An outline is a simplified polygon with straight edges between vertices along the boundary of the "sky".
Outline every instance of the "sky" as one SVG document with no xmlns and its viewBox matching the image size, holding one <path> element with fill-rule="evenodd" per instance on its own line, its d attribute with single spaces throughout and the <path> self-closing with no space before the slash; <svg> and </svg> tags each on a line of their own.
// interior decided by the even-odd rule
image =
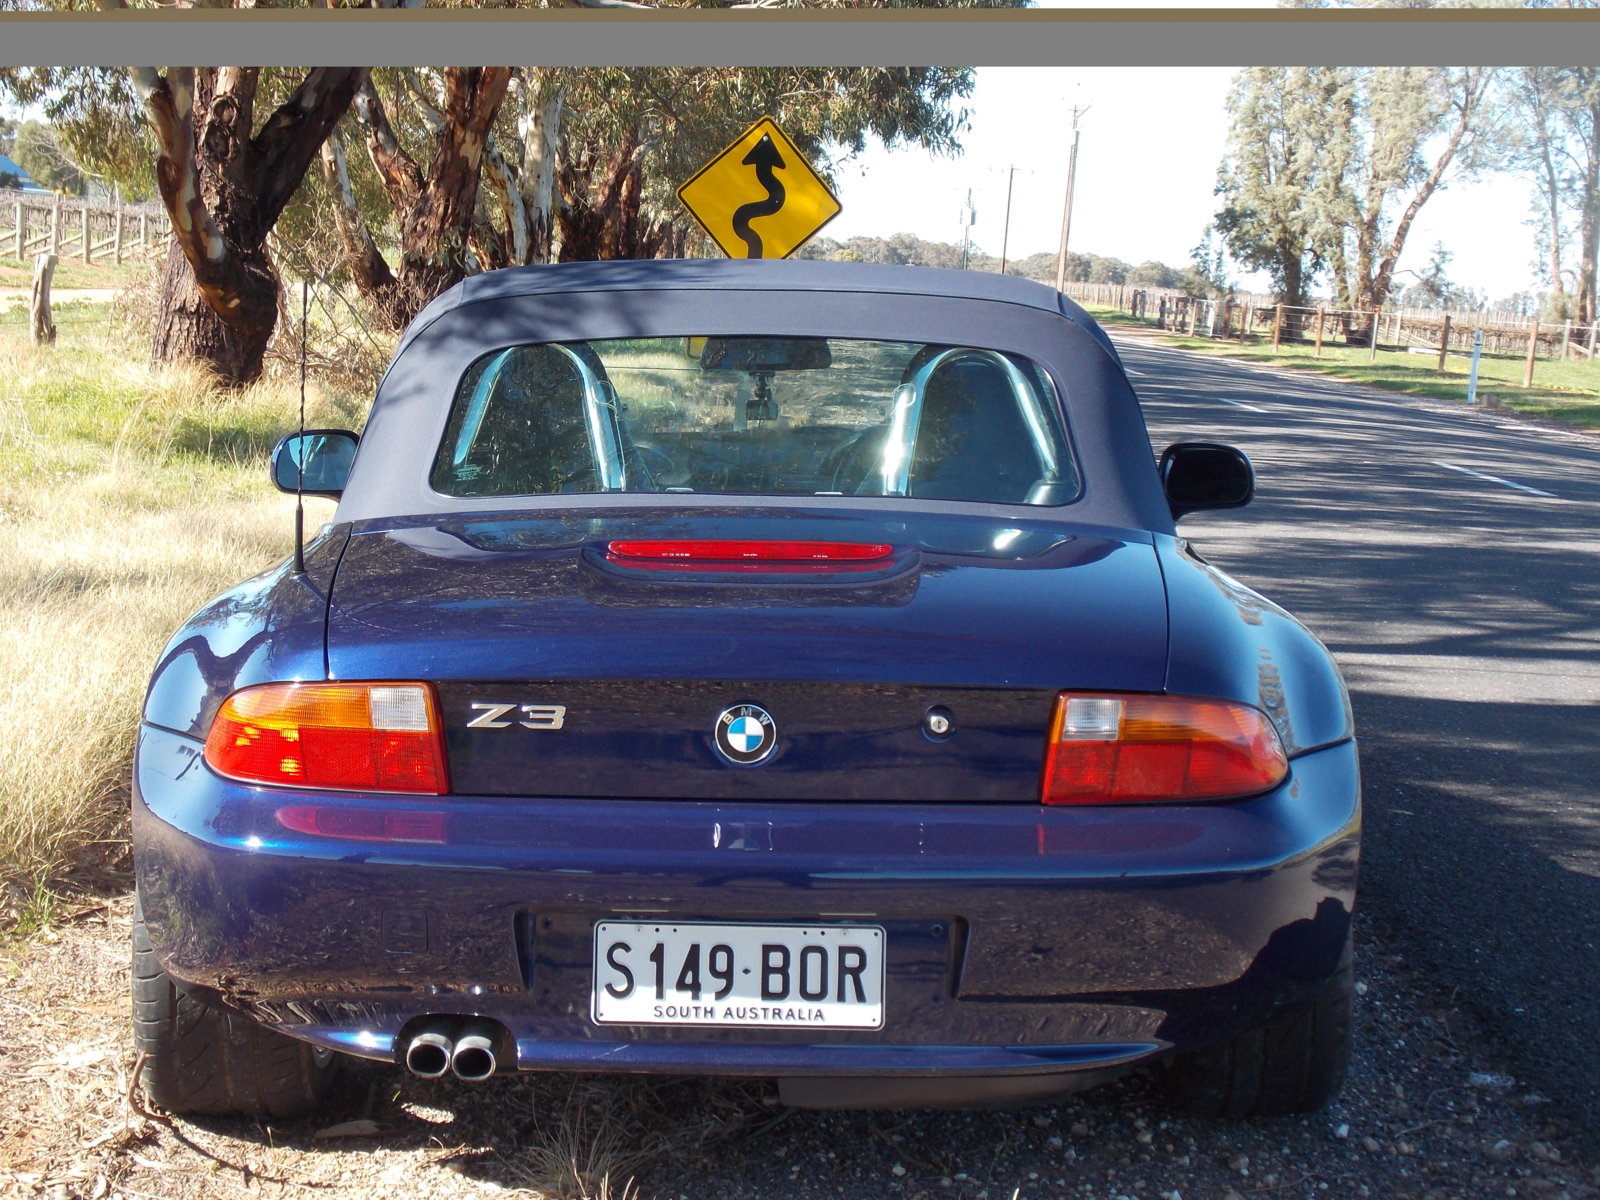
<svg viewBox="0 0 1600 1200">
<path fill-rule="evenodd" d="M 938 159 L 922 151 L 886 151 L 877 146 L 838 168 L 834 177 L 843 210 L 819 235 L 835 239 L 906 232 L 931 241 L 961 243 L 961 210 L 970 187 L 976 215 L 973 244 L 998 257 L 1004 240 L 1011 261 L 1059 246 L 1074 107 L 1083 111 L 1069 249 L 1118 258 L 1134 264 L 1153 259 L 1180 268 L 1188 264 L 1217 205 L 1214 186 L 1227 135 L 1226 99 L 1232 68 L 1078 68 L 979 68 L 960 157 Z M 1528 185 L 1503 175 L 1488 183 L 1452 183 L 1426 203 L 1411 231 L 1400 269 L 1422 270 L 1440 243 L 1452 252 L 1447 278 L 1486 293 L 1491 303 L 1522 290 L 1537 290 Z M 1270 290 L 1264 275 L 1236 276 L 1246 290 Z M 1007 179 L 1011 182 L 1009 238 L 1006 234 Z M 1400 275 L 1401 288 L 1414 278 Z"/>
</svg>

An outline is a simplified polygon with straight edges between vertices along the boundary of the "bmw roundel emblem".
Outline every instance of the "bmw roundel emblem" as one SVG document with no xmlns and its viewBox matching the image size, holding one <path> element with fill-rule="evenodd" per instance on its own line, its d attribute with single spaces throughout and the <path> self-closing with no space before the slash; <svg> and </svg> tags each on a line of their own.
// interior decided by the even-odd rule
<svg viewBox="0 0 1600 1200">
<path fill-rule="evenodd" d="M 720 713 L 715 724 L 714 737 L 717 749 L 732 764 L 744 766 L 755 765 L 770 756 L 777 744 L 776 726 L 770 714 L 760 706 L 745 704 L 728 707 Z"/>
</svg>

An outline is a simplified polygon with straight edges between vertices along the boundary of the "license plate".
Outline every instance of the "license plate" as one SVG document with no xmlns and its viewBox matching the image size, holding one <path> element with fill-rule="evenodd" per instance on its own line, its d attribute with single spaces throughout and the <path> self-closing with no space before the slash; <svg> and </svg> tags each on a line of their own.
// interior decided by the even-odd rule
<svg viewBox="0 0 1600 1200">
<path fill-rule="evenodd" d="M 603 1024 L 879 1029 L 883 1027 L 884 929 L 872 926 L 711 924 L 601 921 L 595 927 L 592 1017 Z"/>
</svg>

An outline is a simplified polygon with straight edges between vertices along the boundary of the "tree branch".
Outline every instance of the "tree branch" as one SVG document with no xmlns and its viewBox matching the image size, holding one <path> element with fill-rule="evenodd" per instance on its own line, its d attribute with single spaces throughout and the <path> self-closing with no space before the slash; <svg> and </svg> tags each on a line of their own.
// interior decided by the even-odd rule
<svg viewBox="0 0 1600 1200">
<path fill-rule="evenodd" d="M 602 9 L 609 8 L 636 9 L 650 9 L 658 7 L 650 4 L 636 3 L 631 0 L 555 0 L 558 4 L 565 7 Z"/>
<path fill-rule="evenodd" d="M 300 183 L 315 156 L 368 77 L 368 68 L 342 67 L 321 67 L 311 70 L 289 99 L 274 112 L 252 142 L 260 156 L 264 169 L 259 214 L 265 228 L 274 224 Z"/>
<path fill-rule="evenodd" d="M 227 245 L 202 198 L 196 158 L 193 115 L 194 68 L 170 68 L 167 79 L 155 68 L 138 67 L 130 69 L 159 146 L 156 168 L 157 183 L 173 225 L 174 232 L 203 290 L 207 266 L 216 267 L 227 260 Z"/>
<path fill-rule="evenodd" d="M 362 216 L 349 178 L 342 136 L 335 130 L 323 144 L 321 151 L 323 177 L 334 200 L 335 222 L 346 260 L 362 294 L 377 301 L 379 294 L 395 287 L 394 275 L 376 245 L 369 228 Z"/>
<path fill-rule="evenodd" d="M 361 124 L 366 128 L 369 154 L 397 213 L 402 213 L 414 206 L 420 198 L 424 187 L 423 177 L 414 160 L 401 148 L 389 122 L 381 100 L 369 75 L 356 91 L 352 108 Z"/>
<path fill-rule="evenodd" d="M 511 262 L 515 265 L 522 265 L 528 262 L 529 242 L 529 227 L 526 208 L 510 167 L 495 145 L 491 141 L 487 146 L 485 160 L 485 179 L 500 202 L 511 243 Z"/>
<path fill-rule="evenodd" d="M 415 68 L 403 68 L 400 73 L 401 82 L 409 94 L 423 121 L 431 133 L 437 135 L 443 127 L 444 117 L 431 97 L 427 95 Z"/>
</svg>

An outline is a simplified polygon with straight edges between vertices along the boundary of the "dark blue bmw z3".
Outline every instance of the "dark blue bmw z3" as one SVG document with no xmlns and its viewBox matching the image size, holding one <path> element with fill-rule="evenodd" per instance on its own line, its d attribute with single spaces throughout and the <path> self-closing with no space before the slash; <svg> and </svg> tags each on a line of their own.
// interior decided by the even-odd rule
<svg viewBox="0 0 1600 1200">
<path fill-rule="evenodd" d="M 542 266 L 475 276 L 430 303 L 401 341 L 362 434 L 310 429 L 281 443 L 271 467 L 279 487 L 339 498 L 335 518 L 293 559 L 220 596 L 181 628 L 159 660 L 144 709 L 134 779 L 134 1023 L 150 1095 L 172 1112 L 290 1116 L 315 1106 L 340 1055 L 392 1062 L 424 1077 L 560 1070 L 771 1077 L 787 1103 L 819 1107 L 1040 1102 L 1150 1063 L 1158 1086 L 1190 1110 L 1239 1116 L 1311 1111 L 1338 1093 L 1349 1051 L 1351 930 L 1360 832 L 1358 765 L 1345 689 L 1325 648 L 1283 611 L 1201 560 L 1173 530 L 1184 512 L 1245 504 L 1254 482 L 1245 456 L 1217 443 L 1180 443 L 1155 456 L 1134 394 L 1108 337 L 1053 288 L 993 275 L 847 264 L 673 261 Z"/>
</svg>

